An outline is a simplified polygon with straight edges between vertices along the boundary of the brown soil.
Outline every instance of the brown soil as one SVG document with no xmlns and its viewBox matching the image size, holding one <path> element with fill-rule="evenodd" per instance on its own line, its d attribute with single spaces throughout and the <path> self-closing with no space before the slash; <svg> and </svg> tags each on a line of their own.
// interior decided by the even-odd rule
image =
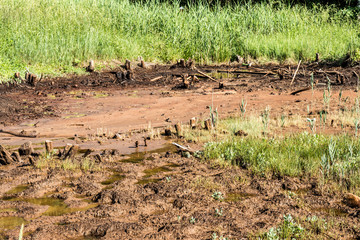
<svg viewBox="0 0 360 240">
<path fill-rule="evenodd" d="M 201 162 L 197 159 L 181 157 L 173 147 L 168 147 L 168 139 L 152 139 L 143 145 L 144 129 L 154 129 L 167 127 L 179 122 L 188 123 L 191 117 L 208 118 L 210 105 L 217 107 L 221 118 L 239 113 L 239 105 L 243 97 L 247 99 L 249 112 L 258 112 L 271 105 L 271 114 L 278 116 L 284 113 L 306 115 L 306 108 L 312 96 L 311 90 L 292 95 L 293 91 L 309 87 L 310 75 L 313 71 L 317 84 L 314 98 L 321 102 L 322 94 L 327 82 L 325 75 L 331 80 L 334 96 L 342 89 L 344 98 L 355 98 L 358 79 L 353 72 L 360 73 L 359 68 L 333 68 L 324 66 L 310 65 L 300 68 L 294 83 L 290 85 L 296 66 L 263 66 L 247 68 L 240 66 L 201 66 L 199 70 L 214 77 L 217 81 L 201 78 L 197 71 L 178 67 L 153 65 L 150 69 L 135 68 L 133 80 L 118 79 L 116 73 L 119 69 L 100 73 L 96 72 L 85 76 L 71 76 L 66 78 L 44 79 L 34 87 L 24 84 L 0 86 L 0 130 L 0 144 L 11 150 L 30 140 L 36 149 L 42 150 L 44 140 L 53 139 L 55 147 L 64 147 L 67 143 L 78 144 L 82 150 L 93 149 L 92 155 L 114 149 L 120 153 L 99 164 L 103 170 L 85 173 L 59 170 L 40 170 L 29 165 L 17 163 L 0 167 L 0 233 L 4 238 L 17 239 L 21 223 L 25 223 L 25 239 L 211 239 L 213 233 L 232 239 L 245 239 L 276 226 L 286 214 L 301 218 L 316 215 L 338 224 L 335 232 L 326 233 L 327 238 L 342 239 L 356 238 L 360 235 L 358 210 L 342 204 L 342 195 L 322 191 L 314 180 L 283 178 L 268 179 L 253 175 L 246 170 L 235 167 L 222 168 L 213 164 Z M 184 90 L 181 75 L 197 75 L 198 80 Z M 35 132 L 39 134 L 37 138 L 18 137 L 8 133 Z M 226 198 L 220 202 L 211 196 L 218 191 Z M 265 74 L 225 73 L 232 70 L 256 72 Z M 288 197 L 288 191 L 297 192 L 296 197 Z M 329 132 L 341 131 L 335 125 Z M 116 132 L 120 134 L 118 139 L 112 139 Z M 222 215 L 216 214 L 216 209 L 222 210 Z M 140 142 L 139 147 L 135 149 L 135 141 Z M 224 85 L 219 89 L 219 80 Z M 151 81 L 159 76 L 163 78 Z M 288 131 L 297 131 L 295 127 Z M 164 147 L 160 151 L 151 151 Z M 194 145 L 194 149 L 202 147 Z"/>
</svg>

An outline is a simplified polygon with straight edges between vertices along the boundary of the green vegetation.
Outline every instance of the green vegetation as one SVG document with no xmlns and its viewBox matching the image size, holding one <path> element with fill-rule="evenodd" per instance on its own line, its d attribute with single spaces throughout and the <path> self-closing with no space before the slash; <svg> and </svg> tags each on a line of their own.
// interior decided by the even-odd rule
<svg viewBox="0 0 360 240">
<path fill-rule="evenodd" d="M 9 79 L 17 70 L 23 74 L 27 68 L 34 73 L 58 74 L 66 72 L 80 72 L 81 63 L 91 58 L 103 63 L 112 59 L 136 59 L 140 55 L 148 61 L 164 62 L 190 57 L 201 63 L 221 62 L 228 61 L 235 53 L 247 59 L 252 58 L 261 61 L 309 60 L 314 58 L 316 52 L 320 53 L 324 60 L 339 60 L 349 52 L 354 59 L 359 58 L 360 47 L 359 24 L 352 12 L 346 9 L 340 10 L 334 7 L 317 5 L 310 6 L 275 3 L 236 3 L 224 6 L 201 3 L 186 6 L 181 12 L 179 2 L 172 3 L 153 1 L 144 2 L 105 0 L 92 1 L 88 0 L 73 0 L 65 1 L 35 0 L 30 2 L 23 0 L 3 0 L 0 4 L 0 80 Z"/>
</svg>

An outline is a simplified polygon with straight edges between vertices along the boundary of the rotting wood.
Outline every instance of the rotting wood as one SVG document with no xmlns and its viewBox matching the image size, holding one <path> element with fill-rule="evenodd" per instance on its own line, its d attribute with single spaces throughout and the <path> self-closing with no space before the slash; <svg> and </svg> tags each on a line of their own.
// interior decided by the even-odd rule
<svg viewBox="0 0 360 240">
<path fill-rule="evenodd" d="M 53 146 L 53 142 L 49 140 L 46 140 L 45 142 L 45 146 L 46 152 L 47 154 L 52 153 L 54 148 Z"/>
<path fill-rule="evenodd" d="M 72 145 L 68 151 L 64 153 L 64 155 L 63 159 L 65 159 L 70 158 L 68 159 L 73 159 L 77 153 L 79 149 L 79 145 Z"/>
<path fill-rule="evenodd" d="M 142 68 L 147 69 L 148 67 L 146 63 L 143 61 L 145 60 L 141 60 L 139 66 Z"/>
<path fill-rule="evenodd" d="M 39 137 L 37 136 L 39 135 L 35 132 L 31 132 L 33 133 L 29 134 L 24 130 L 23 129 L 20 133 L 12 132 L 14 131 L 9 131 L 2 129 L 0 129 L 0 133 L 3 133 L 11 135 L 18 137 L 35 138 Z"/>
<path fill-rule="evenodd" d="M 262 75 L 277 75 L 277 73 L 269 72 L 262 72 L 246 71 L 239 71 L 237 70 L 233 71 L 217 70 L 217 72 L 222 73 L 237 74 L 247 74 Z"/>
<path fill-rule="evenodd" d="M 23 144 L 22 144 L 18 150 L 18 151 L 20 155 L 20 156 L 24 156 L 31 155 L 34 151 L 32 144 L 32 142 L 27 142 Z"/>
<path fill-rule="evenodd" d="M 204 76 L 213 81 L 218 82 L 218 81 L 213 78 L 205 73 L 197 69 L 196 71 L 200 74 Z"/>
<path fill-rule="evenodd" d="M 209 118 L 204 121 L 205 129 L 207 130 L 211 130 L 213 127 L 212 122 L 210 118 Z"/>
<path fill-rule="evenodd" d="M 180 59 L 179 62 L 179 66 L 185 68 L 186 67 L 186 63 L 184 59 Z"/>
<path fill-rule="evenodd" d="M 192 129 L 196 129 L 196 118 L 194 117 L 190 119 L 190 128 Z"/>
<path fill-rule="evenodd" d="M 180 123 L 176 123 L 178 124 L 175 124 L 175 128 L 177 137 L 181 137 L 182 132 L 182 128 Z"/>
<path fill-rule="evenodd" d="M 130 60 L 126 59 L 125 64 L 125 69 L 127 70 L 131 70 L 131 64 Z"/>
<path fill-rule="evenodd" d="M 22 162 L 22 160 L 20 156 L 19 152 L 13 152 L 11 155 L 12 159 L 17 162 Z"/>
<path fill-rule="evenodd" d="M 301 60 L 299 60 L 299 62 L 297 66 L 297 68 L 295 72 L 291 82 L 290 85 L 292 85 L 294 80 L 295 80 L 295 78 L 299 69 L 301 62 Z"/>
<path fill-rule="evenodd" d="M 87 149 L 83 155 L 82 158 L 85 158 L 89 156 L 94 150 L 92 149 Z"/>
<path fill-rule="evenodd" d="M 89 64 L 86 68 L 86 71 L 89 72 L 94 72 L 95 68 L 95 65 L 93 60 L 91 60 L 90 59 Z"/>
<path fill-rule="evenodd" d="M 7 165 L 14 161 L 13 160 L 11 157 L 10 153 L 1 145 L 0 146 L 0 165 Z"/>
<path fill-rule="evenodd" d="M 174 145 L 183 151 L 187 151 L 191 153 L 194 153 L 194 151 L 193 151 L 187 147 L 184 146 L 174 142 L 172 144 Z"/>
<path fill-rule="evenodd" d="M 316 53 L 315 60 L 316 63 L 319 63 L 320 61 L 320 54 L 318 53 Z"/>
<path fill-rule="evenodd" d="M 187 68 L 189 68 L 193 70 L 194 68 L 195 70 L 195 63 L 194 62 L 190 57 L 186 63 Z"/>
<path fill-rule="evenodd" d="M 66 154 L 67 154 L 73 145 L 68 143 L 65 147 L 63 151 L 61 153 L 60 151 L 60 156 L 58 157 L 62 157 L 60 158 L 65 159 Z"/>
</svg>

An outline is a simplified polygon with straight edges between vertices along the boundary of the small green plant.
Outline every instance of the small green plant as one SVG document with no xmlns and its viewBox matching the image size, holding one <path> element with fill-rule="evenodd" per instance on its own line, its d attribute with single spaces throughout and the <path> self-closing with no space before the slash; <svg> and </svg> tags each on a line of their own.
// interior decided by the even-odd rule
<svg viewBox="0 0 360 240">
<path fill-rule="evenodd" d="M 281 117 L 281 127 L 284 127 L 285 123 L 285 121 L 286 115 L 282 114 Z"/>
<path fill-rule="evenodd" d="M 223 210 L 221 207 L 220 209 L 216 208 L 215 211 L 215 216 L 222 216 L 223 214 Z"/>
<path fill-rule="evenodd" d="M 287 195 L 290 199 L 296 197 L 296 193 L 292 192 L 293 191 L 289 191 L 288 190 Z"/>
<path fill-rule="evenodd" d="M 217 235 L 216 232 L 214 232 L 211 237 L 211 240 L 228 240 L 228 238 L 226 237 L 221 236 L 223 235 L 219 236 Z"/>
<path fill-rule="evenodd" d="M 314 133 L 316 129 L 314 128 L 316 128 L 315 124 L 316 122 L 316 118 L 310 119 L 311 118 L 307 118 L 307 122 L 309 123 L 309 127 L 312 132 Z"/>
<path fill-rule="evenodd" d="M 277 228 L 270 228 L 268 232 L 264 234 L 263 238 L 271 240 L 284 239 L 294 239 L 301 238 L 301 237 L 304 232 L 304 228 L 300 225 L 295 222 L 290 214 L 286 215 L 284 215 L 284 219 L 281 225 Z"/>
<path fill-rule="evenodd" d="M 338 96 L 339 101 L 339 105 L 341 105 L 342 97 L 342 92 L 343 94 L 342 89 L 340 89 L 339 94 L 339 98 Z"/>
<path fill-rule="evenodd" d="M 215 191 L 212 195 L 212 197 L 216 200 L 220 201 L 224 199 L 223 193 L 219 191 Z"/>
<path fill-rule="evenodd" d="M 196 220 L 192 215 L 189 221 L 191 224 L 195 224 L 196 222 Z"/>
<path fill-rule="evenodd" d="M 270 108 L 268 105 L 262 113 L 261 116 L 263 127 L 263 132 L 265 133 L 267 129 L 270 117 Z"/>
<path fill-rule="evenodd" d="M 24 222 L 21 226 L 21 228 L 19 234 L 19 238 L 17 239 L 22 240 L 23 236 L 24 226 Z"/>
<path fill-rule="evenodd" d="M 242 100 L 242 101 L 240 105 L 241 117 L 244 117 L 246 111 L 247 101 L 243 99 Z"/>
<path fill-rule="evenodd" d="M 167 176 L 166 178 L 165 176 L 166 182 L 170 182 L 171 180 L 171 176 Z"/>
<path fill-rule="evenodd" d="M 210 117 L 212 121 L 213 126 L 215 127 L 218 121 L 218 114 L 217 107 L 214 111 L 212 106 L 209 106 L 210 112 Z"/>
</svg>

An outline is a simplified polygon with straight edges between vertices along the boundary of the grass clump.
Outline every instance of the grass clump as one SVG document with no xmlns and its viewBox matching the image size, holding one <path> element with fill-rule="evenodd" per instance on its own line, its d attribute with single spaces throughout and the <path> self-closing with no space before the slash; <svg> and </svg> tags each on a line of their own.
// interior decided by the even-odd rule
<svg viewBox="0 0 360 240">
<path fill-rule="evenodd" d="M 227 162 L 246 168 L 257 174 L 267 176 L 275 175 L 278 176 L 294 176 L 317 177 L 321 179 L 325 185 L 328 181 L 333 181 L 345 188 L 355 190 L 360 183 L 360 143 L 356 138 L 347 135 L 331 136 L 312 134 L 306 132 L 287 136 L 274 138 L 258 137 L 235 138 L 218 142 L 210 142 L 205 145 L 203 158 L 208 159 L 214 159 Z"/>
<path fill-rule="evenodd" d="M 24 0 L 2 0 L 0 7 L 0 79 L 9 79 L 15 71 L 24 72 L 27 66 L 31 72 L 52 74 L 77 71 L 83 62 L 91 58 L 100 61 L 108 61 L 112 59 L 135 59 L 141 55 L 148 61 L 168 62 L 180 58 L 192 58 L 198 62 L 205 63 L 228 61 L 235 54 L 262 61 L 307 60 L 313 59 L 316 52 L 320 53 L 323 59 L 340 59 L 350 52 L 355 60 L 359 58 L 360 41 L 358 24 L 354 17 L 346 14 L 334 7 L 315 5 L 311 7 L 300 5 L 291 6 L 286 4 L 269 2 L 255 3 L 236 3 L 223 6 L 219 4 L 210 5 L 202 2 L 186 6 L 182 12 L 178 1 L 173 3 L 155 1 L 105 0 L 94 1 L 86 0 L 53 1 L 45 0 L 35 0 L 30 3 Z"/>
</svg>

